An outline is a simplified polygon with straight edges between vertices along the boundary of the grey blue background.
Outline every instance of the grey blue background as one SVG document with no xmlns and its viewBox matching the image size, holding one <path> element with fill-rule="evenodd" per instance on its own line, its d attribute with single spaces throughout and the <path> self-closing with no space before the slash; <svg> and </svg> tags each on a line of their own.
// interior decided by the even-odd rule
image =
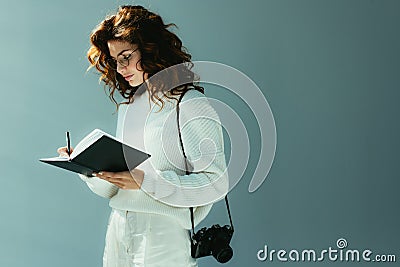
<svg viewBox="0 0 400 267">
<path fill-rule="evenodd" d="M 56 156 L 57 147 L 65 145 L 65 131 L 70 130 L 74 144 L 94 128 L 100 128 L 110 133 L 115 133 L 116 119 L 115 108 L 106 96 L 94 71 L 87 72 L 86 52 L 89 46 L 88 37 L 91 31 L 107 14 L 115 11 L 118 5 L 128 3 L 141 4 L 160 14 L 166 22 L 176 23 L 180 29 L 174 29 L 195 60 L 207 60 L 227 64 L 245 73 L 260 87 L 272 108 L 277 128 L 277 147 L 275 159 L 267 179 L 255 193 L 249 193 L 247 189 L 258 158 L 260 139 L 257 123 L 246 105 L 232 94 L 212 86 L 206 86 L 207 94 L 231 104 L 244 120 L 250 136 L 251 152 L 250 162 L 243 178 L 229 195 L 236 232 L 232 242 L 235 252 L 234 258 L 225 266 L 284 266 L 279 260 L 259 262 L 255 254 L 266 245 L 273 249 L 298 250 L 335 248 L 337 239 L 346 238 L 350 248 L 400 256 L 399 175 L 398 165 L 400 144 L 399 109 L 400 58 L 399 49 L 400 2 L 385 0 L 310 0 L 240 1 L 232 0 L 210 1 L 108 1 L 90 0 L 51 1 L 37 0 L 1 1 L 0 18 L 1 54 L 0 59 L 1 121 L 0 156 L 1 167 L 0 222 L 0 266 L 14 267 L 31 266 L 100 266 L 109 211 L 108 201 L 95 195 L 73 174 L 39 163 L 38 158 Z M 224 206 L 218 202 L 202 226 L 228 222 Z M 362 265 L 366 263 L 331 262 L 327 259 L 321 263 L 295 262 L 291 266 L 341 266 Z M 200 266 L 220 266 L 213 258 L 199 260 Z M 398 263 L 375 263 L 380 266 L 398 266 Z"/>
</svg>

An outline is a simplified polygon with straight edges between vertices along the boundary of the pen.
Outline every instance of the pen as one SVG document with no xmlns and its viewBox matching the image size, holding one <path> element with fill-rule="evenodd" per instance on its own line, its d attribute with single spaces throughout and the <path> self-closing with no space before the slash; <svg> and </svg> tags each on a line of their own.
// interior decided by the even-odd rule
<svg viewBox="0 0 400 267">
<path fill-rule="evenodd" d="M 67 153 L 69 157 L 71 152 L 70 145 L 70 136 L 69 131 L 66 132 L 67 144 Z"/>
</svg>

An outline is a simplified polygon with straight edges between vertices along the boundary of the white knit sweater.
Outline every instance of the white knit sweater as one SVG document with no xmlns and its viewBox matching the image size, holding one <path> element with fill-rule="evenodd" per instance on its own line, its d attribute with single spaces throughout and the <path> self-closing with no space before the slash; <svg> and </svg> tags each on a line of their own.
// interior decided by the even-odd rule
<svg viewBox="0 0 400 267">
<path fill-rule="evenodd" d="M 119 110 L 116 136 L 132 146 L 151 154 L 150 158 L 137 167 L 145 172 L 142 190 L 123 190 L 110 183 L 95 177 L 91 178 L 81 175 L 80 176 L 94 193 L 110 199 L 109 205 L 115 209 L 159 214 L 175 218 L 185 229 L 190 229 L 191 225 L 189 208 L 182 201 L 204 198 L 203 204 L 194 209 L 194 220 L 196 226 L 207 215 L 215 198 L 209 196 L 209 190 L 201 191 L 202 187 L 215 181 L 223 181 L 218 190 L 222 198 L 227 192 L 228 186 L 222 129 L 219 118 L 205 96 L 196 90 L 190 90 L 183 96 L 180 106 L 180 126 L 185 152 L 191 167 L 191 174 L 186 175 L 184 160 L 179 142 L 178 130 L 176 120 L 176 101 L 163 98 L 165 107 L 159 112 L 159 106 L 150 101 L 148 91 L 136 97 L 134 102 L 128 105 L 121 105 Z M 182 192 L 176 188 L 185 188 L 190 190 Z M 194 188 L 198 191 L 189 191 Z M 182 193 L 185 197 L 178 195 Z"/>
</svg>

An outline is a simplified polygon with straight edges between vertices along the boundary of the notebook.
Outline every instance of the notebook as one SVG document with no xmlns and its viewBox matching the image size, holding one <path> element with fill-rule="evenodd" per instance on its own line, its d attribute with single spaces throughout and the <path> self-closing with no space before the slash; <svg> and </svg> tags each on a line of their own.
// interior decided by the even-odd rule
<svg viewBox="0 0 400 267">
<path fill-rule="evenodd" d="M 128 145 L 111 135 L 99 129 L 95 129 L 81 140 L 76 146 L 70 156 L 71 157 L 62 157 L 42 158 L 40 161 L 51 165 L 88 176 L 92 176 L 93 172 L 105 171 L 116 172 L 127 171 L 134 168 L 150 157 L 151 155 Z"/>
</svg>

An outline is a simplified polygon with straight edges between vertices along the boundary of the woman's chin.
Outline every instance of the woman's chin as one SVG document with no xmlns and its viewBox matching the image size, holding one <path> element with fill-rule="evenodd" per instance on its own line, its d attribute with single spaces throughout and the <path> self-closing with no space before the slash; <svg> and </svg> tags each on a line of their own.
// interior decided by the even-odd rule
<svg viewBox="0 0 400 267">
<path fill-rule="evenodd" d="M 144 82 L 130 81 L 129 80 L 129 85 L 133 87 L 135 87 L 140 85 Z"/>
</svg>

